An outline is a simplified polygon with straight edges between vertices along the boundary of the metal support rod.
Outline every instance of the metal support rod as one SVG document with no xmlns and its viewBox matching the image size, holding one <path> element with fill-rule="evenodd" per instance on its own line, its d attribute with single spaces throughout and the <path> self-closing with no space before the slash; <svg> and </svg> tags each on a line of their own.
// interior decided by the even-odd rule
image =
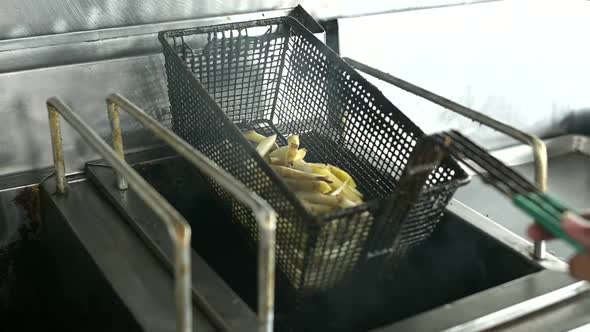
<svg viewBox="0 0 590 332">
<path fill-rule="evenodd" d="M 108 117 L 110 121 L 111 126 L 112 140 L 113 147 L 115 151 L 118 155 L 121 160 L 125 160 L 124 150 L 123 146 L 122 137 L 122 133 L 120 125 L 120 120 L 118 108 L 116 104 L 112 103 L 107 105 L 108 113 Z M 117 183 L 119 190 L 124 190 L 129 189 L 124 177 L 121 174 L 117 173 Z"/>
<path fill-rule="evenodd" d="M 548 166 L 546 145 L 541 139 L 536 136 L 528 134 L 513 127 L 498 121 L 484 114 L 459 104 L 453 101 L 408 82 L 349 58 L 343 59 L 354 68 L 393 85 L 399 88 L 428 100 L 463 116 L 494 129 L 511 137 L 532 147 L 533 151 L 535 170 L 535 183 L 539 190 L 543 192 L 547 191 Z M 545 258 L 546 250 L 544 241 L 535 241 L 532 255 L 534 259 L 541 260 Z"/>
<path fill-rule="evenodd" d="M 259 235 L 258 254 L 258 308 L 259 330 L 262 332 L 272 332 L 274 323 L 274 308 L 275 286 L 275 251 L 276 229 L 276 215 L 274 210 L 267 211 L 259 210 L 253 213 L 258 222 Z"/>
<path fill-rule="evenodd" d="M 205 175 L 211 178 L 243 204 L 251 209 L 257 221 L 260 238 L 258 248 L 258 309 L 259 331 L 264 332 L 272 332 L 274 319 L 275 260 L 275 249 L 276 213 L 269 204 L 239 181 L 185 141 L 151 117 L 130 101 L 118 94 L 111 94 L 107 99 L 108 109 L 117 113 L 121 110 L 124 110 L 158 138 L 162 140 Z M 113 130 L 120 130 L 120 127 L 112 126 Z M 118 114 L 110 119 L 118 118 Z"/>
<path fill-rule="evenodd" d="M 67 183 L 65 175 L 65 162 L 64 158 L 61 131 L 58 112 L 55 107 L 48 104 L 48 113 L 52 146 L 52 151 L 56 176 L 56 191 L 60 194 L 65 194 L 67 190 Z"/>
<path fill-rule="evenodd" d="M 184 218 L 152 187 L 114 151 L 75 113 L 64 103 L 60 99 L 53 97 L 46 102 L 50 118 L 50 124 L 52 136 L 54 155 L 58 155 L 61 150 L 61 136 L 57 112 L 79 133 L 81 137 L 113 167 L 117 173 L 122 175 L 136 191 L 138 195 L 158 216 L 165 224 L 174 244 L 175 259 L 174 270 L 177 319 L 177 332 L 192 332 L 191 263 L 191 228 Z M 57 182 L 65 181 L 64 177 L 58 173 Z"/>
</svg>

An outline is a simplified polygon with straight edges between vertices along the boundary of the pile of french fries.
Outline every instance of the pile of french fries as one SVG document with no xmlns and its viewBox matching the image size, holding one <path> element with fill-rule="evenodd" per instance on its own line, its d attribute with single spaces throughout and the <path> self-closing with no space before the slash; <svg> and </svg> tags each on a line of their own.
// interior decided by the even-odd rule
<svg viewBox="0 0 590 332">
<path fill-rule="evenodd" d="M 285 180 L 286 184 L 293 190 L 306 208 L 315 215 L 332 212 L 338 209 L 353 207 L 363 203 L 363 194 L 357 189 L 357 185 L 353 178 L 345 171 L 333 165 L 317 163 L 309 163 L 304 160 L 307 153 L 306 148 L 300 148 L 300 140 L 298 135 L 293 135 L 288 138 L 288 145 L 279 147 L 276 141 L 278 135 L 265 136 L 253 131 L 248 131 L 244 133 L 245 138 L 256 146 L 256 150 L 264 159 L 270 163 L 272 169 Z"/>
</svg>

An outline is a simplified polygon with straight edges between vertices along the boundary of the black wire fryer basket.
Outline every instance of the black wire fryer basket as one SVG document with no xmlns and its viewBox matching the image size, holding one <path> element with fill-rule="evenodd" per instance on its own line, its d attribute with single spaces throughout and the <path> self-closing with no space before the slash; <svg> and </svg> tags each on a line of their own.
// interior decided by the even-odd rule
<svg viewBox="0 0 590 332">
<path fill-rule="evenodd" d="M 394 220 L 387 206 L 417 141 L 424 133 L 373 86 L 294 18 L 281 17 L 269 19 L 160 32 L 159 37 L 164 52 L 173 131 L 269 202 L 279 215 L 276 243 L 277 265 L 291 288 L 298 292 L 315 291 L 331 288 L 361 269 L 364 263 L 393 255 L 401 258 L 409 248 L 418 244 L 431 234 L 457 188 L 466 182 L 467 175 L 454 160 L 448 159 L 431 174 L 413 207 L 401 220 Z M 254 129 L 265 135 L 277 134 L 279 143 L 285 144 L 288 135 L 300 134 L 301 146 L 308 150 L 306 161 L 329 163 L 344 169 L 354 177 L 367 202 L 357 207 L 319 216 L 311 215 L 282 180 L 259 155 L 241 133 L 246 129 Z M 235 202 L 228 201 L 232 214 L 232 221 L 246 236 L 247 241 L 255 246 L 257 238 L 257 224 L 249 210 Z M 217 195 L 229 199 L 213 184 Z"/>
</svg>

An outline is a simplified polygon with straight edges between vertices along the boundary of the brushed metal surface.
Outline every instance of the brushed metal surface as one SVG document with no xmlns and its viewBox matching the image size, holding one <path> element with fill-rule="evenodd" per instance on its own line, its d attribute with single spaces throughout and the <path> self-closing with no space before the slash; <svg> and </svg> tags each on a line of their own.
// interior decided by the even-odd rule
<svg viewBox="0 0 590 332">
<path fill-rule="evenodd" d="M 590 294 L 584 294 L 554 306 L 538 312 L 523 318 L 509 323 L 494 329 L 497 332 L 519 332 L 542 331 L 553 331 L 586 332 L 590 331 L 590 317 L 588 313 L 590 310 Z"/>
<path fill-rule="evenodd" d="M 86 181 L 70 184 L 70 191 L 67 196 L 53 195 L 55 184 L 54 178 L 49 178 L 40 186 L 41 196 L 41 212 L 48 224 L 48 231 L 54 232 L 64 227 L 73 232 L 88 254 L 127 307 L 129 311 L 145 331 L 162 331 L 177 332 L 176 325 L 173 278 L 156 257 L 146 250 L 144 244 L 123 219 L 96 190 L 90 182 Z M 192 315 L 194 319 L 194 331 L 217 331 L 209 318 L 196 304 L 192 309 Z M 62 260 L 68 260 L 66 255 Z M 56 234 L 54 239 L 60 235 Z"/>
<path fill-rule="evenodd" d="M 76 1 L 58 0 L 0 0 L 0 39 L 5 39 L 88 30 L 178 20 L 192 19 L 223 15 L 229 15 L 293 7 L 301 3 L 315 18 L 324 19 L 403 10 L 467 4 L 491 1 L 489 0 L 400 0 L 396 1 L 378 0 L 361 2 L 354 0 L 273 0 L 223 0 L 206 1 L 192 0 L 170 1 L 148 0 L 80 0 Z"/>
<path fill-rule="evenodd" d="M 321 27 L 301 8 L 262 13 L 208 18 L 207 19 L 129 27 L 14 40 L 0 41 L 0 137 L 3 148 L 0 152 L 0 175 L 39 169 L 52 165 L 48 123 L 45 111 L 45 100 L 52 96 L 59 96 L 79 113 L 103 138 L 110 140 L 110 128 L 106 113 L 105 96 L 114 92 L 119 92 L 135 102 L 149 114 L 166 125 L 169 119 L 168 99 L 163 58 L 160 54 L 161 47 L 157 39 L 157 32 L 165 29 L 184 28 L 191 26 L 219 24 L 224 22 L 260 19 L 264 17 L 292 15 L 299 19 L 320 38 L 324 36 Z M 68 173 L 81 170 L 85 161 L 97 159 L 97 155 L 90 151 L 69 128 L 64 128 L 64 151 Z M 131 152 L 150 147 L 157 142 L 137 123 L 126 117 L 121 124 L 124 134 L 125 150 Z"/>
<path fill-rule="evenodd" d="M 54 95 L 60 96 L 66 103 L 77 110 L 82 118 L 94 128 L 102 138 L 109 140 L 110 128 L 106 113 L 105 96 L 114 91 L 118 91 L 141 102 L 137 103 L 157 119 L 164 122 L 168 103 L 162 57 L 154 55 L 77 65 L 54 67 L 38 70 L 0 74 L 0 145 L 4 147 L 0 153 L 0 175 L 47 167 L 52 164 L 48 119 L 45 110 L 45 103 L 47 98 Z M 99 158 L 70 128 L 63 129 L 65 159 L 68 173 L 81 169 L 85 161 Z M 151 146 L 157 142 L 130 119 L 123 119 L 121 126 L 126 136 L 127 151 L 134 151 L 134 148 Z"/>
<path fill-rule="evenodd" d="M 0 40 L 0 73 L 11 72 L 62 65 L 104 60 L 112 60 L 117 58 L 156 54 L 161 53 L 161 47 L 157 37 L 158 31 L 253 20 L 290 15 L 296 18 L 319 38 L 323 39 L 323 29 L 301 6 L 287 9 L 227 16 L 220 16 L 198 19 L 146 24 L 58 34 L 23 38 Z"/>
<path fill-rule="evenodd" d="M 113 184 L 115 180 L 111 167 L 95 164 L 88 164 L 86 172 L 90 181 L 101 192 L 114 210 L 118 211 L 136 233 L 140 235 L 146 248 L 152 249 L 168 271 L 172 271 L 173 261 L 173 248 L 165 228 L 158 220 L 158 218 L 144 202 L 140 200 L 135 191 L 132 187 L 122 196 Z M 193 300 L 197 305 L 209 318 L 215 326 L 222 330 L 236 330 L 252 332 L 258 331 L 256 316 L 238 296 L 216 273 L 196 251 L 192 250 L 192 263 L 191 270 Z M 156 243 L 159 248 L 152 248 Z M 195 190 L 202 190 L 200 187 Z"/>
</svg>

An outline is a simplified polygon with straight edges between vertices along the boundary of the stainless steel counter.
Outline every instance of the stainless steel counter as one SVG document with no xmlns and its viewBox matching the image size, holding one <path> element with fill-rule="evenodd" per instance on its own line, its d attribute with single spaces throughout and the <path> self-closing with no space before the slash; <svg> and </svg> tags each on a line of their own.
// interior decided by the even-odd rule
<svg viewBox="0 0 590 332">
<path fill-rule="evenodd" d="M 590 294 L 583 294 L 567 301 L 530 315 L 526 317 L 498 327 L 495 331 L 508 332 L 549 331 L 562 331 L 581 332 L 590 330 L 590 315 L 587 314 L 590 312 Z"/>
</svg>

